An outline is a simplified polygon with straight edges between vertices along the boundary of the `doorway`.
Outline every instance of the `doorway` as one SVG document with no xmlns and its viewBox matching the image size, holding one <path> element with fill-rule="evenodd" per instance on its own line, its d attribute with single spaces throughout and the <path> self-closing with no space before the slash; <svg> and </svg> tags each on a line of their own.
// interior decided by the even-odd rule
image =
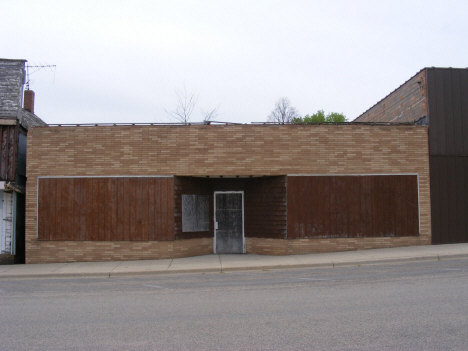
<svg viewBox="0 0 468 351">
<path fill-rule="evenodd" d="M 230 254 L 245 253 L 244 219 L 244 191 L 236 191 L 226 192 L 222 192 L 214 192 L 214 223 L 215 227 L 214 244 L 214 253 Z"/>
</svg>

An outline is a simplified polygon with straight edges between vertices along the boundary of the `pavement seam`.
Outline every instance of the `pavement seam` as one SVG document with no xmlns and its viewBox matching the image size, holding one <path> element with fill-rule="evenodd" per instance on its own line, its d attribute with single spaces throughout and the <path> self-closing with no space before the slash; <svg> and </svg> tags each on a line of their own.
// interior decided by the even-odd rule
<svg viewBox="0 0 468 351">
<path fill-rule="evenodd" d="M 70 263 L 64 263 L 63 265 L 59 267 L 52 271 L 52 272 L 56 272 L 56 271 L 65 267 L 68 265 L 72 264 Z"/>
<path fill-rule="evenodd" d="M 170 259 L 172 260 L 170 261 L 168 266 L 166 270 L 168 271 L 170 268 L 174 259 Z"/>
<path fill-rule="evenodd" d="M 111 278 L 111 273 L 118 267 L 125 262 L 123 261 L 122 261 L 117 265 L 113 268 L 113 269 L 109 271 L 108 276 L 108 278 Z"/>
<path fill-rule="evenodd" d="M 364 265 L 374 265 L 378 264 L 410 262 L 453 259 L 468 258 L 468 253 L 463 253 L 459 252 L 453 253 L 442 253 L 438 252 L 430 255 L 411 255 L 396 257 L 398 256 L 381 258 L 371 256 L 363 259 L 337 261 L 335 260 L 330 260 L 326 262 L 305 263 L 285 265 L 269 264 L 252 265 L 246 262 L 244 266 L 238 267 L 223 267 L 221 255 L 218 254 L 220 268 L 197 268 L 193 269 L 187 268 L 183 269 L 177 268 L 171 271 L 167 269 L 163 271 L 134 272 L 115 272 L 116 268 L 127 261 L 120 261 L 111 271 L 99 273 L 85 270 L 81 272 L 71 273 L 64 273 L 58 272 L 59 268 L 47 273 L 38 274 L 29 272 L 12 274 L 7 274 L 12 271 L 0 272 L 0 279 L 11 278 L 24 278 L 69 277 L 103 277 L 110 278 L 112 272 L 112 277 L 120 275 L 131 275 L 170 273 L 221 272 L 226 272 L 240 270 L 274 269 L 308 267 L 323 267 L 330 266 L 334 267 Z M 60 268 L 66 267 L 73 263 L 63 263 Z M 174 260 L 172 258 L 168 266 L 171 267 Z"/>
<path fill-rule="evenodd" d="M 219 253 L 218 255 L 220 266 L 220 272 L 223 272 L 223 268 L 221 259 L 221 255 Z"/>
</svg>

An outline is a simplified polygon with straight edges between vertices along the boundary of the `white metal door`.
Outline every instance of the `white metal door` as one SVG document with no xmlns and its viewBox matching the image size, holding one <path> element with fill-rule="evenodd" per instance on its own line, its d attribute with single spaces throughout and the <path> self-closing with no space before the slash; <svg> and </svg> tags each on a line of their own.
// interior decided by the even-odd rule
<svg viewBox="0 0 468 351">
<path fill-rule="evenodd" d="M 214 247 L 214 253 L 245 253 L 244 220 L 244 214 L 243 193 L 242 191 L 238 192 L 214 192 L 214 220 L 215 224 Z"/>
</svg>

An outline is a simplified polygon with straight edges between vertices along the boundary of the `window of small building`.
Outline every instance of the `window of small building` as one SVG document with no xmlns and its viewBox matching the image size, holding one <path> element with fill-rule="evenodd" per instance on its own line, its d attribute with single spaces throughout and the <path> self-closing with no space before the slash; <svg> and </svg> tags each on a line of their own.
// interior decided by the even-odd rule
<svg viewBox="0 0 468 351">
<path fill-rule="evenodd" d="M 198 232 L 209 231 L 209 195 L 182 195 L 182 232 Z"/>
</svg>

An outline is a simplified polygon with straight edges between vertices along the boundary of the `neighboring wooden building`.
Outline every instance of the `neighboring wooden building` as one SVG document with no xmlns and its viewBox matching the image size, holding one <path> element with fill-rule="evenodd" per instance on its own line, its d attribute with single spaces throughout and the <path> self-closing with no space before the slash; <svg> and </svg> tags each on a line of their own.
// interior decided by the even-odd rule
<svg viewBox="0 0 468 351">
<path fill-rule="evenodd" d="M 431 187 L 432 222 L 432 243 L 436 244 L 455 243 L 468 243 L 468 69 L 444 68 L 424 68 L 414 76 L 355 120 L 355 122 L 388 122 L 392 123 L 407 122 L 429 126 L 429 151 Z"/>
<path fill-rule="evenodd" d="M 28 139 L 26 238 L 26 263 L 172 258 L 215 253 L 248 253 L 282 255 L 431 244 L 429 184 L 429 160 L 427 127 L 415 125 L 228 125 L 130 125 L 38 127 L 30 129 Z"/>
<path fill-rule="evenodd" d="M 28 90 L 24 92 L 25 104 L 23 109 L 23 86 L 25 82 L 25 60 L 18 60 L 0 59 L 0 263 L 24 262 L 25 216 L 25 200 L 24 193 L 26 185 L 26 137 L 28 129 L 33 126 L 47 125 L 34 114 L 34 92 Z"/>
</svg>

